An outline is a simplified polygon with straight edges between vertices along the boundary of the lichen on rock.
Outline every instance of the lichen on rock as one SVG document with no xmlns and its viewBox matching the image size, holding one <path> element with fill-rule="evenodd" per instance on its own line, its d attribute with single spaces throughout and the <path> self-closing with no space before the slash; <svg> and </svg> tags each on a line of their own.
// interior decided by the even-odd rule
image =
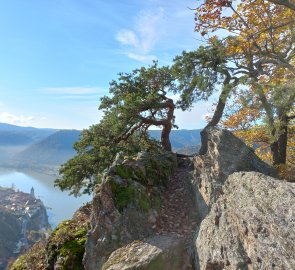
<svg viewBox="0 0 295 270">
<path fill-rule="evenodd" d="M 189 258 L 185 258 L 186 254 L 183 251 L 183 244 L 181 239 L 174 236 L 163 235 L 161 236 L 152 237 L 144 240 L 137 240 L 118 249 L 113 252 L 101 268 L 103 270 L 129 270 L 133 269 L 148 270 L 169 270 L 186 269 L 190 264 Z"/>
<path fill-rule="evenodd" d="M 295 185 L 281 181 L 256 172 L 237 172 L 228 177 L 223 188 L 223 193 L 213 205 L 209 214 L 202 222 L 196 244 L 196 249 L 198 256 L 197 269 L 278 269 L 295 269 L 295 248 L 294 244 L 295 240 L 295 211 L 294 207 L 295 201 Z"/>
</svg>

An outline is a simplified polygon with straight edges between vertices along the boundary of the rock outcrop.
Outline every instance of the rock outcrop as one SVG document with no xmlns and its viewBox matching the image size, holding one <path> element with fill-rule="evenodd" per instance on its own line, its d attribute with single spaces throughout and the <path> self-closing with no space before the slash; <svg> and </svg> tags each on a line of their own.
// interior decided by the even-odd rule
<svg viewBox="0 0 295 270">
<path fill-rule="evenodd" d="M 189 269 L 191 268 L 191 263 L 190 258 L 186 252 L 183 252 L 183 239 L 170 235 L 162 235 L 149 238 L 141 241 L 137 240 L 114 251 L 109 257 L 106 263 L 102 266 L 102 270 L 131 270 L 135 269 L 148 270 L 153 270 L 157 269 L 166 270 Z"/>
<path fill-rule="evenodd" d="M 227 179 L 223 188 L 223 193 L 213 205 L 209 214 L 202 222 L 196 244 L 196 248 L 199 258 L 198 265 L 202 270 L 217 269 L 295 269 L 295 185 L 290 183 L 283 182 L 256 172 L 241 172 L 230 175 Z"/>
<path fill-rule="evenodd" d="M 8 260 L 14 258 L 34 244 L 37 241 L 45 235 L 50 228 L 47 215 L 46 210 L 41 200 L 35 198 L 33 194 L 30 194 L 16 191 L 12 189 L 0 188 L 0 269 L 5 269 Z"/>
<path fill-rule="evenodd" d="M 141 241 L 145 244 L 145 239 L 152 237 L 156 234 L 158 217 L 161 209 L 161 195 L 165 189 L 169 180 L 177 166 L 176 156 L 171 153 L 165 153 L 164 155 L 147 153 L 141 153 L 134 159 L 126 158 L 118 155 L 113 165 L 104 175 L 102 182 L 93 199 L 91 230 L 88 235 L 84 260 L 85 269 L 101 269 L 112 252 L 119 248 L 129 244 L 136 240 Z"/>
<path fill-rule="evenodd" d="M 295 211 L 293 207 L 295 200 L 295 185 L 269 176 L 276 176 L 276 171 L 257 157 L 252 150 L 228 131 L 211 128 L 206 131 L 208 140 L 204 149 L 208 150 L 205 154 L 196 156 L 194 160 L 195 175 L 192 179 L 196 196 L 198 208 L 202 222 L 196 229 L 195 242 L 195 269 L 209 270 L 220 269 L 295 269 L 294 249 L 295 231 Z"/>
<path fill-rule="evenodd" d="M 207 139 L 205 148 L 206 150 L 205 154 L 201 155 L 197 155 L 194 159 L 195 176 L 192 180 L 193 183 L 197 201 L 197 206 L 202 219 L 207 215 L 212 205 L 222 193 L 222 186 L 229 175 L 235 172 L 244 171 L 255 171 L 272 176 L 276 176 L 276 170 L 261 160 L 255 155 L 254 151 L 243 142 L 228 131 L 215 128 L 207 128 L 204 135 Z"/>
<path fill-rule="evenodd" d="M 126 157 L 118 155 L 112 166 L 104 174 L 101 184 L 97 186 L 92 203 L 87 206 L 87 215 L 85 215 L 85 207 L 81 208 L 73 218 L 58 225 L 47 240 L 36 244 L 28 253 L 20 257 L 10 269 L 15 270 L 30 270 L 85 269 L 89 270 L 98 269 L 151 269 L 157 270 L 168 269 L 193 269 L 193 246 L 192 239 L 197 221 L 194 198 L 189 179 L 190 173 L 182 165 L 183 169 L 178 168 L 176 155 L 171 153 L 140 153 L 136 157 Z"/>
</svg>

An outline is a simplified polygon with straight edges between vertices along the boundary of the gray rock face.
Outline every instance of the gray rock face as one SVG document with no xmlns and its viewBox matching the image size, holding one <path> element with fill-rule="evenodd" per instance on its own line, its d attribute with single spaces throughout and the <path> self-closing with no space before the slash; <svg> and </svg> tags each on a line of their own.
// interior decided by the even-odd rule
<svg viewBox="0 0 295 270">
<path fill-rule="evenodd" d="M 202 222 L 196 229 L 195 242 L 195 268 L 204 270 L 219 269 L 295 269 L 295 250 L 294 246 L 295 234 L 295 211 L 293 206 L 295 201 L 295 186 L 289 183 L 284 182 L 270 176 L 276 177 L 276 170 L 260 160 L 253 151 L 240 140 L 227 131 L 214 128 L 208 128 L 203 135 L 208 138 L 206 146 L 201 148 L 207 150 L 201 155 L 196 156 L 194 160 L 195 174 L 192 180 L 197 200 L 197 206 Z"/>
<path fill-rule="evenodd" d="M 174 236 L 166 236 L 162 235 L 140 241 L 135 241 L 113 252 L 102 268 L 104 270 L 133 270 L 137 269 L 146 270 L 166 270 L 189 269 L 191 265 L 190 259 L 184 251 L 184 244 L 181 239 Z"/>
<path fill-rule="evenodd" d="M 198 237 L 196 241 L 196 249 L 199 259 L 196 269 L 208 269 L 295 269 L 295 184 L 283 182 L 256 172 L 239 172 L 229 176 L 223 188 L 223 195 L 214 203 L 208 216 L 202 221 Z"/>
<path fill-rule="evenodd" d="M 161 202 L 160 200 L 161 186 L 164 186 L 176 167 L 176 157 L 173 153 L 168 153 L 164 155 L 153 155 L 146 153 L 140 153 L 137 158 L 131 159 L 118 156 L 110 169 L 106 171 L 101 184 L 97 189 L 94 196 L 92 204 L 92 211 L 91 230 L 88 235 L 86 245 L 84 260 L 85 269 L 100 269 L 112 252 L 118 248 L 135 240 L 139 240 L 149 236 L 153 233 L 157 216 L 160 209 Z"/>
<path fill-rule="evenodd" d="M 222 187 L 228 176 L 234 172 L 245 171 L 255 171 L 272 176 L 276 176 L 276 172 L 275 169 L 264 162 L 257 157 L 251 148 L 250 148 L 244 143 L 230 132 L 226 130 L 222 130 L 215 128 L 209 128 L 205 131 L 205 135 L 208 139 L 206 147 L 203 147 L 208 151 L 203 155 L 197 155 L 194 159 L 195 175 L 192 181 L 195 188 L 198 209 L 202 219 L 207 215 L 211 206 L 222 193 Z"/>
</svg>

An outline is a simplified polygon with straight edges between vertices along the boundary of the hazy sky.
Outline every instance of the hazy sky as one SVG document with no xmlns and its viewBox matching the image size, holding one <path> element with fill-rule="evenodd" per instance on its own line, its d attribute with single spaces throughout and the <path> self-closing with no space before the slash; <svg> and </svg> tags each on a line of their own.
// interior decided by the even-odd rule
<svg viewBox="0 0 295 270">
<path fill-rule="evenodd" d="M 198 1 L 192 0 L 120 0 L 10 0 L 0 2 L 0 122 L 26 126 L 82 129 L 98 122 L 102 114 L 98 110 L 99 98 L 108 93 L 108 86 L 110 81 L 117 78 L 118 72 L 129 72 L 133 69 L 151 64 L 152 59 L 158 59 L 160 65 L 170 64 L 175 56 L 183 50 L 195 50 L 200 44 L 199 37 L 194 31 L 194 12 L 188 8 L 194 8 Z M 184 113 L 176 112 L 176 122 L 180 128 L 194 129 L 204 127 L 203 117 L 210 107 L 210 103 L 199 103 L 192 111 Z"/>
</svg>

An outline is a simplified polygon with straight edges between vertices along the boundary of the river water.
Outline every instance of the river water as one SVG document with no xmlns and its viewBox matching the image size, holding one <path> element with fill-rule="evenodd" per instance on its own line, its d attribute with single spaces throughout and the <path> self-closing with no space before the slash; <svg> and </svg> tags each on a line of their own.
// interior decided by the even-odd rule
<svg viewBox="0 0 295 270">
<path fill-rule="evenodd" d="M 36 198 L 40 198 L 43 202 L 47 210 L 48 215 L 50 224 L 54 228 L 57 224 L 63 220 L 71 218 L 74 212 L 81 206 L 87 202 L 91 200 L 91 196 L 84 195 L 80 197 L 69 196 L 67 192 L 62 192 L 56 187 L 54 187 L 54 177 L 43 174 L 28 172 L 20 172 L 0 169 L 0 186 L 7 187 L 13 187 L 19 190 L 24 192 L 29 193 L 32 187 L 34 188 Z"/>
</svg>

